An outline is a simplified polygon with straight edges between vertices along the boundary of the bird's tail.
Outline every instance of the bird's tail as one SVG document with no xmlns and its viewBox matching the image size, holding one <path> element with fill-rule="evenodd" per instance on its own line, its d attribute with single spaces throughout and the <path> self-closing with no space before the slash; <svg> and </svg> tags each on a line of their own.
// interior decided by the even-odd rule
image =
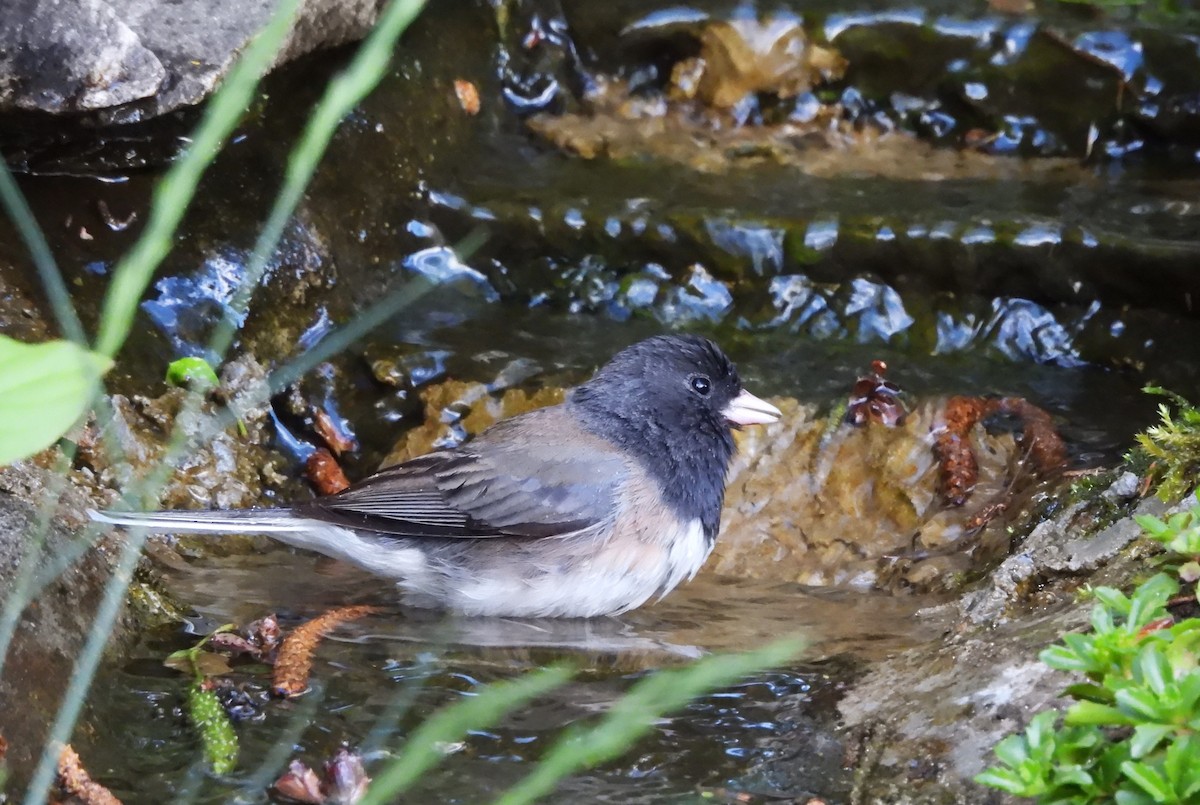
<svg viewBox="0 0 1200 805">
<path fill-rule="evenodd" d="M 312 525 L 310 521 L 295 515 L 287 508 L 228 510 L 187 510 L 144 512 L 120 512 L 88 510 L 88 514 L 92 520 L 116 525 L 147 528 L 159 531 L 202 533 L 239 533 L 280 534 L 304 531 Z"/>
<path fill-rule="evenodd" d="M 294 547 L 315 551 L 337 559 L 351 562 L 381 576 L 404 580 L 405 585 L 417 592 L 436 590 L 437 579 L 429 576 L 428 565 L 421 550 L 404 544 L 404 540 L 393 537 L 384 538 L 302 516 L 286 508 L 263 509 L 136 512 L 109 512 L 87 511 L 92 520 L 130 527 L 143 527 L 158 531 L 225 534 L 263 534 Z"/>
</svg>

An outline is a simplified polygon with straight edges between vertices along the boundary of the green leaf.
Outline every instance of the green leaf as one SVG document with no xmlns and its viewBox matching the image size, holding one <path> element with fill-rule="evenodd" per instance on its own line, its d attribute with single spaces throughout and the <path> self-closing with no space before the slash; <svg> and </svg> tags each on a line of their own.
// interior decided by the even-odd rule
<svg viewBox="0 0 1200 805">
<path fill-rule="evenodd" d="M 1173 790 L 1165 778 L 1154 768 L 1144 763 L 1137 761 L 1127 761 L 1121 764 L 1121 771 L 1143 791 L 1157 802 L 1169 802 L 1176 801 Z"/>
<path fill-rule="evenodd" d="M 29 456 L 50 446 L 73 426 L 89 408 L 98 380 L 112 366 L 111 361 L 72 342 L 59 340 L 33 344 L 27 344 L 0 335 L 0 466 Z"/>
<path fill-rule="evenodd" d="M 1136 664 L 1142 682 L 1150 688 L 1157 696 L 1162 696 L 1167 685 L 1174 680 L 1173 672 L 1160 647 L 1152 642 L 1142 648 L 1138 653 Z"/>
<path fill-rule="evenodd" d="M 1139 716 L 1143 719 L 1155 721 L 1162 720 L 1164 704 L 1151 692 L 1144 689 L 1131 687 L 1117 691 L 1115 695 L 1118 706 L 1124 711 L 1131 712 Z"/>
<path fill-rule="evenodd" d="M 1165 754 L 1164 771 L 1178 794 L 1185 798 L 1191 797 L 1200 792 L 1200 744 L 1194 736 L 1186 736 L 1172 741 L 1167 747 Z"/>
<path fill-rule="evenodd" d="M 1158 540 L 1168 540 L 1172 535 L 1172 530 L 1168 524 L 1157 517 L 1150 515 L 1138 515 L 1133 518 L 1139 526 L 1151 537 Z"/>
<path fill-rule="evenodd" d="M 1097 634 L 1104 635 L 1114 630 L 1114 622 L 1112 609 L 1103 604 L 1098 604 L 1092 609 L 1091 620 L 1093 628 Z"/>
<path fill-rule="evenodd" d="M 1027 742 L 1023 735 L 1010 735 L 1000 741 L 993 750 L 997 758 L 1005 765 L 1015 769 L 1029 758 Z"/>
<path fill-rule="evenodd" d="M 1105 704 L 1111 704 L 1116 700 L 1112 691 L 1099 685 L 1091 683 L 1079 683 L 1068 686 L 1063 693 L 1081 701 L 1090 701 Z"/>
<path fill-rule="evenodd" d="M 1164 607 L 1169 598 L 1178 591 L 1178 583 L 1165 573 L 1159 573 L 1139 586 L 1131 600 L 1126 628 L 1130 632 L 1135 632 L 1151 621 L 1165 613 Z"/>
<path fill-rule="evenodd" d="M 1059 670 L 1085 672 L 1093 669 L 1093 663 L 1086 657 L 1072 647 L 1055 645 L 1044 650 L 1038 655 L 1041 661 L 1052 668 Z"/>
<path fill-rule="evenodd" d="M 975 776 L 974 781 L 980 784 L 996 788 L 1016 796 L 1035 796 L 1026 781 L 1010 769 L 998 768 L 990 768 Z"/>
<path fill-rule="evenodd" d="M 1147 796 L 1140 791 L 1128 790 L 1122 790 L 1116 792 L 1115 801 L 1116 805 L 1156 805 L 1156 800 Z"/>
<path fill-rule="evenodd" d="M 1128 614 L 1130 606 L 1130 599 L 1117 589 L 1104 586 L 1094 588 L 1093 594 L 1102 605 L 1110 610 L 1123 615 Z"/>
<path fill-rule="evenodd" d="M 1054 725 L 1058 714 L 1054 711 L 1045 711 L 1034 716 L 1026 728 L 1025 733 L 1028 746 L 1032 751 L 1042 747 L 1048 743 L 1052 746 L 1055 733 Z"/>
<path fill-rule="evenodd" d="M 1059 767 L 1053 777 L 1054 788 L 1060 788 L 1067 786 L 1076 786 L 1083 788 L 1094 785 L 1094 778 L 1082 767 L 1077 765 L 1068 767 Z"/>
<path fill-rule="evenodd" d="M 211 365 L 204 358 L 194 357 L 184 357 L 169 363 L 165 379 L 168 384 L 174 386 L 184 386 L 201 389 L 213 388 L 219 385 L 219 380 Z"/>
<path fill-rule="evenodd" d="M 1143 724 L 1136 727 L 1131 741 L 1130 750 L 1132 757 L 1136 759 L 1141 758 L 1153 751 L 1165 737 L 1174 731 L 1170 725 L 1160 724 Z"/>
<path fill-rule="evenodd" d="M 1083 701 L 1070 706 L 1065 715 L 1064 722 L 1069 725 L 1129 725 L 1133 723 L 1132 718 L 1117 708 L 1089 701 Z"/>
</svg>

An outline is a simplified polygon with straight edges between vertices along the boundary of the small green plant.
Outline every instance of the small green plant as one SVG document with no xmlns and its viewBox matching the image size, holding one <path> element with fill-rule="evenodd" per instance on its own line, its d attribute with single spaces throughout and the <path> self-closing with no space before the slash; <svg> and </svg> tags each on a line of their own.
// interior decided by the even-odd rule
<svg viewBox="0 0 1200 805">
<path fill-rule="evenodd" d="M 1200 410 L 1181 396 L 1160 387 L 1148 386 L 1143 390 L 1148 393 L 1167 397 L 1174 404 L 1175 412 L 1166 403 L 1159 406 L 1161 424 L 1150 427 L 1136 436 L 1138 445 L 1127 458 L 1133 465 L 1146 465 L 1146 474 L 1158 482 L 1157 495 L 1165 501 L 1177 500 L 1193 489 L 1200 471 Z"/>
<path fill-rule="evenodd" d="M 167 665 L 189 673 L 193 678 L 188 690 L 186 705 L 186 712 L 201 741 L 205 758 L 212 771 L 217 774 L 229 774 L 236 768 L 239 751 L 238 738 L 230 719 L 208 679 L 203 658 L 216 656 L 203 653 L 202 649 L 215 635 L 233 630 L 233 624 L 227 624 L 218 628 L 190 648 L 174 652 L 167 659 Z"/>
<path fill-rule="evenodd" d="M 1165 548 L 1167 553 L 1162 557 L 1160 563 L 1171 566 L 1182 580 L 1189 583 L 1200 580 L 1200 504 L 1185 512 L 1176 513 L 1165 520 L 1149 515 L 1142 515 L 1135 518 L 1148 537 L 1158 542 Z"/>
<path fill-rule="evenodd" d="M 184 357 L 171 362 L 168 366 L 164 380 L 171 386 L 188 387 L 204 390 L 217 387 L 220 381 L 211 365 L 204 358 L 192 357 Z"/>
<path fill-rule="evenodd" d="M 1175 622 L 1166 605 L 1181 589 L 1174 576 L 1161 572 L 1138 586 L 1130 597 L 1112 587 L 1095 587 L 1090 634 L 1066 634 L 1061 643 L 1044 650 L 1039 657 L 1049 667 L 1082 675 L 1085 680 L 1067 687 L 1066 694 L 1076 701 L 1063 713 L 1048 711 L 1037 714 L 1023 733 L 1007 737 L 994 749 L 1000 764 L 978 775 L 975 781 L 1016 795 L 1050 803 L 1200 803 L 1200 669 L 1196 660 L 1200 641 L 1200 619 L 1188 618 Z M 1151 537 L 1163 544 L 1175 562 L 1193 562 L 1200 543 L 1197 524 L 1198 511 L 1161 521 L 1156 518 L 1137 519 Z"/>
</svg>

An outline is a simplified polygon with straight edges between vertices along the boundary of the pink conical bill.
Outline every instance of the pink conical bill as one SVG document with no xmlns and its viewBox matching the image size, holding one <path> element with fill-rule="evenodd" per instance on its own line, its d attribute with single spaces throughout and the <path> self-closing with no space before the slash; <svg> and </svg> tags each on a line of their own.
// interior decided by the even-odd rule
<svg viewBox="0 0 1200 805">
<path fill-rule="evenodd" d="M 769 424 L 779 420 L 782 415 L 781 411 L 776 407 L 743 389 L 721 412 L 729 422 L 738 425 Z"/>
</svg>

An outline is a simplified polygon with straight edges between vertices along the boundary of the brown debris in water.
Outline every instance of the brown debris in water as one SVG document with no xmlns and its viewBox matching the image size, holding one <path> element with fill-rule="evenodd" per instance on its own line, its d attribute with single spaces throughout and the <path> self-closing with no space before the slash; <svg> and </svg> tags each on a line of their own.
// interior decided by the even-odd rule
<svg viewBox="0 0 1200 805">
<path fill-rule="evenodd" d="M 325 774 L 323 779 L 306 764 L 298 760 L 291 761 L 288 770 L 276 780 L 272 787 L 277 794 L 307 805 L 352 805 L 360 800 L 366 792 L 370 779 L 366 774 L 359 755 L 343 747 L 325 765 Z"/>
<path fill-rule="evenodd" d="M 273 672 L 272 691 L 278 696 L 288 698 L 298 697 L 307 691 L 311 671 L 313 655 L 321 639 L 340 624 L 363 617 L 378 611 L 377 607 L 366 605 L 357 605 L 337 608 L 302 624 L 284 639 L 277 653 Z"/>
<path fill-rule="evenodd" d="M 852 425 L 860 427 L 870 422 L 881 424 L 887 427 L 896 427 L 903 424 L 907 412 L 899 397 L 902 392 L 897 384 L 886 379 L 887 365 L 883 360 L 876 360 L 871 363 L 871 371 L 858 379 L 852 390 L 846 414 L 846 421 Z"/>
<path fill-rule="evenodd" d="M 941 495 L 950 506 L 961 506 L 967 501 L 977 482 L 979 471 L 974 449 L 969 440 L 969 433 L 986 413 L 988 402 L 979 398 L 956 396 L 949 399 L 945 408 L 945 427 L 936 437 L 933 450 L 939 464 Z"/>
<path fill-rule="evenodd" d="M 1067 461 L 1066 445 L 1056 430 L 1049 413 L 1022 398 L 1010 397 L 996 399 L 956 396 L 947 401 L 945 413 L 945 427 L 937 434 L 933 450 L 940 464 L 942 497 L 950 506 L 962 506 L 970 496 L 978 478 L 978 466 L 974 449 L 970 444 L 969 433 L 980 420 L 995 413 L 1013 414 L 1021 420 L 1024 432 L 1020 443 L 1037 472 L 1046 474 L 1061 468 Z M 1003 511 L 1003 502 L 991 504 L 996 509 L 975 514 L 973 527 L 979 527 Z"/>
<path fill-rule="evenodd" d="M 318 776 L 309 766 L 298 760 L 292 760 L 287 770 L 272 784 L 272 788 L 275 793 L 286 798 L 297 802 L 315 805 L 322 805 L 325 801 L 325 797 L 322 791 L 322 782 Z"/>
<path fill-rule="evenodd" d="M 1052 418 L 1048 412 L 1022 398 L 1016 397 L 1007 397 L 994 401 L 994 410 L 1015 415 L 1021 420 L 1024 431 L 1022 445 L 1027 451 L 1037 470 L 1043 473 L 1050 472 L 1063 466 L 1067 459 L 1066 445 L 1054 426 Z"/>
<path fill-rule="evenodd" d="M 316 408 L 313 420 L 314 428 L 317 434 L 325 443 L 333 454 L 340 456 L 345 453 L 357 450 L 359 445 L 353 434 L 349 432 L 345 424 L 337 422 L 324 408 Z"/>
<path fill-rule="evenodd" d="M 66 797 L 82 805 L 121 805 L 121 801 L 102 785 L 93 781 L 83 766 L 79 757 L 68 743 L 63 747 L 59 755 L 57 770 L 57 785 Z"/>
<path fill-rule="evenodd" d="M 324 496 L 335 494 L 351 485 L 334 455 L 324 448 L 317 448 L 306 460 L 306 476 L 319 495 Z"/>
<path fill-rule="evenodd" d="M 454 84 L 455 94 L 460 105 L 464 112 L 473 117 L 479 113 L 481 106 L 480 98 L 478 90 L 472 82 L 462 79 L 455 79 Z"/>
<path fill-rule="evenodd" d="M 238 632 L 221 632 L 212 636 L 206 646 L 215 651 L 224 651 L 235 655 L 244 654 L 261 661 L 272 662 L 274 655 L 280 644 L 282 634 L 275 615 L 271 614 L 249 624 Z"/>
</svg>

